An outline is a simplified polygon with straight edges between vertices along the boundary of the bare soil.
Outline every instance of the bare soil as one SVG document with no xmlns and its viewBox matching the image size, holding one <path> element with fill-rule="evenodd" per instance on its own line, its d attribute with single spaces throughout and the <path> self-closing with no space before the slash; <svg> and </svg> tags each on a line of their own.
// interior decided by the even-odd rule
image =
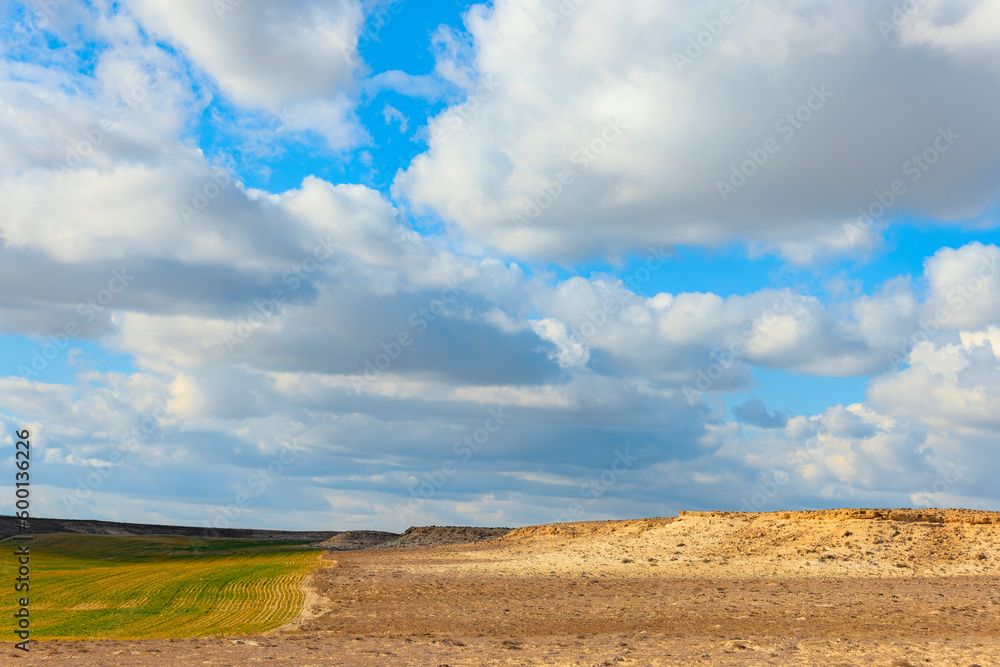
<svg viewBox="0 0 1000 667">
<path fill-rule="evenodd" d="M 112 642 L 47 642 L 34 645 L 27 656 L 6 644 L 0 652 L 2 664 L 145 665 L 197 664 L 248 665 L 264 661 L 300 665 L 882 665 L 896 667 L 923 665 L 1000 666 L 1000 513 L 953 510 L 833 510 L 765 514 L 689 513 L 673 518 L 528 527 L 474 544 L 328 552 L 306 582 L 307 600 L 300 618 L 283 628 L 254 637 Z"/>
</svg>

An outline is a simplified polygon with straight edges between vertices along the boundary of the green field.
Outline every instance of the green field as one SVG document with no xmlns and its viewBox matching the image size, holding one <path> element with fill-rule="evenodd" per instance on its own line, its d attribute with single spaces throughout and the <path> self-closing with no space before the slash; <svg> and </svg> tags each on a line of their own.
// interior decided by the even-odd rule
<svg viewBox="0 0 1000 667">
<path fill-rule="evenodd" d="M 31 543 L 31 577 L 30 606 L 32 639 L 172 638 L 253 633 L 273 628 L 297 617 L 303 601 L 299 583 L 317 562 L 319 551 L 301 548 L 302 542 L 221 539 L 203 540 L 172 536 L 122 537 L 59 534 L 36 536 Z M 0 542 L 0 582 L 5 592 L 0 598 L 0 615 L 11 620 L 17 598 L 25 594 L 13 591 L 17 571 L 13 541 Z"/>
</svg>

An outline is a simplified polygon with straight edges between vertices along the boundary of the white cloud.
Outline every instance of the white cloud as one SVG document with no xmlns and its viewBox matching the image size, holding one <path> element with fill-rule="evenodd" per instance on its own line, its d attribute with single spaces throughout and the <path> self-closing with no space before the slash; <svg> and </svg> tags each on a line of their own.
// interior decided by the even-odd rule
<svg viewBox="0 0 1000 667">
<path fill-rule="evenodd" d="M 1000 356 L 994 351 L 1000 343 L 1000 328 L 993 326 L 978 331 L 962 332 L 960 343 L 919 342 L 908 356 L 908 366 L 879 376 L 869 385 L 866 403 L 831 407 L 820 415 L 792 417 L 781 431 L 758 437 L 740 436 L 729 438 L 719 452 L 754 469 L 777 472 L 764 476 L 773 486 L 757 485 L 770 491 L 760 495 L 750 509 L 777 509 L 796 497 L 814 497 L 811 489 L 830 488 L 831 497 L 855 500 L 875 490 L 901 504 L 982 506 L 994 485 L 990 472 L 1000 463 L 1000 452 L 994 444 L 1000 428 L 1000 408 L 995 397 L 1000 394 Z"/>
<path fill-rule="evenodd" d="M 255 107 L 274 108 L 291 103 L 329 96 L 351 85 L 358 62 L 355 51 L 358 29 L 362 16 L 360 3 L 355 0 L 337 0 L 333 2 L 246 0 L 237 4 L 204 2 L 197 0 L 137 0 L 133 7 L 147 29 L 174 41 L 216 80 L 220 88 L 239 104 Z"/>
<path fill-rule="evenodd" d="M 356 0 L 337 0 L 333 2 L 249 0 L 236 4 L 195 0 L 137 0 L 133 8 L 147 30 L 176 44 L 195 63 L 206 71 L 224 93 L 236 104 L 249 108 L 281 112 L 284 124 L 292 131 L 312 130 L 320 134 L 332 149 L 350 148 L 363 141 L 366 135 L 354 116 L 354 105 L 351 94 L 356 87 L 355 77 L 361 64 L 356 51 L 358 30 L 363 20 L 361 4 Z"/>
<path fill-rule="evenodd" d="M 1000 250 L 994 245 L 983 245 L 977 241 L 956 249 L 942 248 L 925 261 L 925 274 L 929 282 L 930 294 L 925 309 L 928 320 L 935 320 L 942 328 L 974 330 L 990 323 L 1000 321 Z"/>
<path fill-rule="evenodd" d="M 376 74 L 366 79 L 363 84 L 365 92 L 372 96 L 384 90 L 389 90 L 409 97 L 435 99 L 442 97 L 445 93 L 445 83 L 441 78 L 431 75 L 411 75 L 398 70 L 392 70 Z"/>
<path fill-rule="evenodd" d="M 894 374 L 876 379 L 869 389 L 870 400 L 876 410 L 913 419 L 918 419 L 955 433 L 966 431 L 995 432 L 1000 430 L 1000 391 L 1000 358 L 993 346 L 1000 330 L 992 326 L 980 332 L 964 332 L 958 344 L 926 342 L 919 343 L 911 353 L 908 367 Z"/>
<path fill-rule="evenodd" d="M 27 59 L 23 62 L 10 59 L 0 60 L 0 96 L 4 101 L 0 122 L 1 174 L 10 174 L 41 167 L 48 169 L 56 165 L 64 169 L 108 169 L 122 162 L 140 162 L 161 154 L 166 145 L 173 145 L 187 122 L 189 113 L 202 102 L 188 85 L 175 59 L 158 48 L 142 42 L 134 34 L 138 29 L 134 23 L 126 22 L 115 29 L 116 36 L 124 40 L 98 53 L 91 71 L 78 71 L 79 63 L 53 64 Z M 101 33 L 108 20 L 105 16 L 97 26 L 87 26 Z M 70 33 L 59 36 L 69 40 L 78 28 L 69 27 Z"/>
<path fill-rule="evenodd" d="M 395 192 L 419 210 L 433 210 L 469 239 L 518 255 L 568 259 L 597 254 L 610 256 L 651 241 L 711 245 L 734 239 L 776 246 L 794 261 L 805 262 L 818 253 L 858 252 L 875 247 L 872 225 L 849 237 L 842 226 L 899 180 L 903 190 L 874 228 L 904 212 L 947 219 L 972 219 L 997 202 L 992 174 L 1000 146 L 990 119 L 997 114 L 996 73 L 974 61 L 956 61 L 930 50 L 890 44 L 878 33 L 879 10 L 866 3 L 785 0 L 703 4 L 620 2 L 613 5 L 560 3 L 555 0 L 499 0 L 490 11 L 476 6 L 467 17 L 475 55 L 454 49 L 453 70 L 474 72 L 465 87 L 470 100 L 430 120 L 430 147 L 395 181 Z M 926 170 L 911 160 L 937 141 L 940 150 Z M 936 88 L 941 80 L 949 81 L 947 95 Z M 706 24 L 720 23 L 715 37 Z"/>
<path fill-rule="evenodd" d="M 385 119 L 385 123 L 388 125 L 393 123 L 397 124 L 401 133 L 405 134 L 407 130 L 409 119 L 402 114 L 399 110 L 386 103 L 383 108 L 382 114 Z"/>
<path fill-rule="evenodd" d="M 943 0 L 925 0 L 916 12 L 903 13 L 896 31 L 902 44 L 935 48 L 963 57 L 973 57 L 995 54 L 1000 46 L 1000 6 L 987 0 L 958 2 Z"/>
<path fill-rule="evenodd" d="M 557 350 L 554 357 L 562 368 L 583 368 L 589 360 L 589 352 L 586 346 L 577 337 L 573 336 L 565 323 L 553 318 L 543 318 L 530 322 L 531 327 L 538 336 L 553 343 Z"/>
</svg>

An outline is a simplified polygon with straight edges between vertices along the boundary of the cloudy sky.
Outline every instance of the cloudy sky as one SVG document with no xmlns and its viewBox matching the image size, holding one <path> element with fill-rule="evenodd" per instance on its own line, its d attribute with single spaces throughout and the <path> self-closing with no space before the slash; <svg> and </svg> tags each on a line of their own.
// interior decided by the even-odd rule
<svg viewBox="0 0 1000 667">
<path fill-rule="evenodd" d="M 713 0 L 496 0 L 491 3 L 354 0 L 37 0 L 0 3 L 0 439 L 6 446 L 1 512 L 13 512 L 13 435 L 25 427 L 33 433 L 32 486 L 34 515 L 218 526 L 396 530 L 427 524 L 523 525 L 563 520 L 670 515 L 685 509 L 771 510 L 847 506 L 956 506 L 999 510 L 1000 350 L 1000 5 L 989 0 Z"/>
</svg>

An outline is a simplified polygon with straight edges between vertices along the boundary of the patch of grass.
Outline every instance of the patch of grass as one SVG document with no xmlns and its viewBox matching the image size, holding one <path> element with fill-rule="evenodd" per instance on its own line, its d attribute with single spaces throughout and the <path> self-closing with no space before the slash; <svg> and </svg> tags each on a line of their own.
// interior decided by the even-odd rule
<svg viewBox="0 0 1000 667">
<path fill-rule="evenodd" d="M 169 536 L 144 537 L 117 537 L 61 534 L 36 536 L 31 543 L 31 592 L 5 595 L 0 600 L 0 614 L 9 619 L 15 610 L 15 597 L 30 597 L 32 639 L 165 638 L 254 633 L 276 627 L 298 615 L 302 602 L 301 581 L 315 563 L 320 553 L 295 543 L 266 540 L 203 539 Z M 13 548 L 0 549 L 0 580 L 13 585 L 17 569 Z"/>
</svg>

